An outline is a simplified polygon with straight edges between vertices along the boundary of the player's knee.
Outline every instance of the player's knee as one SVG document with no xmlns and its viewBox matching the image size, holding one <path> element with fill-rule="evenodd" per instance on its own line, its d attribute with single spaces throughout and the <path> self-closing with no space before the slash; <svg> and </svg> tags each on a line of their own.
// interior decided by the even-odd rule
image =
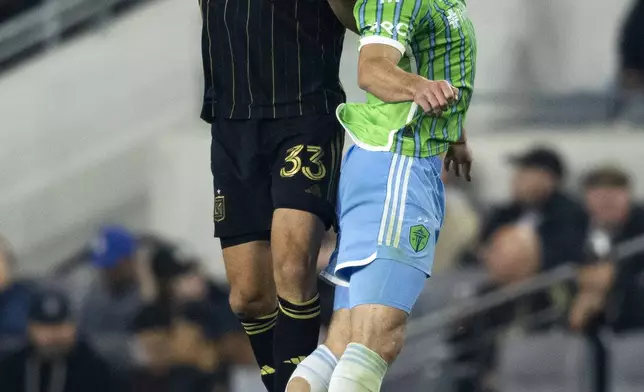
<svg viewBox="0 0 644 392">
<path fill-rule="evenodd" d="M 391 364 L 399 355 L 404 345 L 404 326 L 402 326 L 390 331 L 380 331 L 372 335 L 367 341 L 369 344 L 362 343 L 381 356 L 386 362 Z"/>
<path fill-rule="evenodd" d="M 252 318 L 264 316 L 274 311 L 276 307 L 276 299 L 274 293 L 266 293 L 256 289 L 250 288 L 238 289 L 231 289 L 231 292 L 229 296 L 229 303 L 234 313 L 243 318 Z"/>
<path fill-rule="evenodd" d="M 274 262 L 274 271 L 278 294 L 287 299 L 294 301 L 305 301 L 311 298 L 316 292 L 316 275 L 315 262 L 311 257 L 304 255 L 290 254 L 292 255 L 285 256 L 280 260 Z"/>
<path fill-rule="evenodd" d="M 310 280 L 310 277 L 315 274 L 315 267 L 309 257 L 293 255 L 291 256 L 287 256 L 278 262 L 275 263 L 275 269 L 276 279 L 285 282 L 290 282 L 295 283 L 306 279 Z"/>
<path fill-rule="evenodd" d="M 287 294 L 293 296 L 292 300 L 299 300 L 295 297 L 303 296 L 300 300 L 308 300 L 315 290 L 317 260 L 324 232 L 324 226 L 315 215 L 302 211 L 278 209 L 274 215 L 273 226 L 273 236 L 271 240 L 271 247 L 273 259 L 273 266 L 278 292 L 281 295 Z"/>
</svg>

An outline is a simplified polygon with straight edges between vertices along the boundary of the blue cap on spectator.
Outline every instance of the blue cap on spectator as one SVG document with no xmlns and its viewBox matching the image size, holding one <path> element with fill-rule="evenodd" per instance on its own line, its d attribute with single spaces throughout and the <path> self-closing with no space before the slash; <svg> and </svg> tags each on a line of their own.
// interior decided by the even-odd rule
<svg viewBox="0 0 644 392">
<path fill-rule="evenodd" d="M 136 249 L 136 238 L 126 229 L 119 226 L 108 226 L 101 228 L 98 235 L 93 241 L 91 245 L 92 264 L 98 268 L 110 268 L 114 267 L 121 261 L 132 256 Z"/>
</svg>

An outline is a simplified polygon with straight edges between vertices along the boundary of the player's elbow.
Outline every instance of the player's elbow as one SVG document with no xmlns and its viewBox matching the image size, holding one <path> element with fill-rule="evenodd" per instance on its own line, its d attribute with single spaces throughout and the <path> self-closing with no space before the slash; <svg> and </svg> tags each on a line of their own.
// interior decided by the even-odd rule
<svg viewBox="0 0 644 392">
<path fill-rule="evenodd" d="M 366 68 L 363 62 L 359 67 L 358 72 L 358 84 L 359 88 L 365 91 L 369 91 L 370 88 L 372 84 L 373 78 L 371 74 L 364 68 Z"/>
<path fill-rule="evenodd" d="M 367 92 L 374 93 L 373 89 L 376 87 L 377 82 L 375 69 L 376 65 L 373 60 L 363 60 L 365 61 L 360 61 L 358 69 L 358 85 L 360 89 Z"/>
</svg>

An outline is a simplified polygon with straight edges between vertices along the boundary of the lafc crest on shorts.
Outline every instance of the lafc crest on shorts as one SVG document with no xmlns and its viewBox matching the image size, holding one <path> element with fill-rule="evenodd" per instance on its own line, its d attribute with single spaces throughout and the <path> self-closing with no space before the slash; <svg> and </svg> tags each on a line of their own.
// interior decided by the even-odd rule
<svg viewBox="0 0 644 392">
<path fill-rule="evenodd" d="M 226 216 L 225 203 L 225 197 L 223 196 L 216 196 L 214 200 L 214 205 L 213 220 L 216 222 L 220 222 L 224 220 Z"/>
</svg>

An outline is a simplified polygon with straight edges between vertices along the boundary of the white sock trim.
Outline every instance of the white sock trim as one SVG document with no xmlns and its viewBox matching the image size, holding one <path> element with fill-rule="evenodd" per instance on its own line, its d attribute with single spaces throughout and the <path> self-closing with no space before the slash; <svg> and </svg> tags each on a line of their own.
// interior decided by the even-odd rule
<svg viewBox="0 0 644 392">
<path fill-rule="evenodd" d="M 320 345 L 316 350 L 299 364 L 289 380 L 289 384 L 295 378 L 302 378 L 309 384 L 311 392 L 327 392 L 333 372 L 338 362 L 337 358 L 333 354 L 326 346 Z"/>
<path fill-rule="evenodd" d="M 333 373 L 328 392 L 379 392 L 388 367 L 387 363 L 375 352 L 361 344 L 351 343 L 345 351 Z"/>
</svg>

